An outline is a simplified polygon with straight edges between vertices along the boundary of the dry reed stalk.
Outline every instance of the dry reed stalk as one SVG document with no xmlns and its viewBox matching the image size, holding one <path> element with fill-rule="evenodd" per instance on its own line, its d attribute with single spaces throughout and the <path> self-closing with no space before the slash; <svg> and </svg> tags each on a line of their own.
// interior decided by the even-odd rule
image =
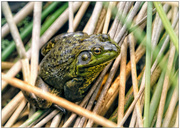
<svg viewBox="0 0 180 129">
<path fill-rule="evenodd" d="M 170 52 L 167 66 L 168 72 L 167 70 L 165 77 L 162 91 L 161 96 L 160 102 L 159 105 L 157 118 L 156 127 L 161 127 L 163 114 L 165 102 L 168 89 L 169 89 L 169 78 L 168 71 L 170 71 L 171 71 L 174 59 L 175 51 L 175 47 L 171 41 L 170 46 Z M 174 12 L 175 14 L 173 16 L 173 22 L 174 22 L 176 18 L 175 19 L 176 15 L 176 11 Z"/>
<path fill-rule="evenodd" d="M 126 28 L 126 23 L 133 20 L 133 19 L 137 13 L 139 9 L 141 2 L 136 2 L 132 10 L 128 16 L 127 17 L 126 22 L 123 26 L 119 33 L 118 34 L 115 38 L 114 41 L 118 43 L 119 42 L 120 42 L 123 36 L 126 32 L 127 31 Z M 120 45 L 121 47 L 121 44 Z"/>
<path fill-rule="evenodd" d="M 24 97 L 22 93 L 23 92 L 19 92 L 6 106 L 2 109 L 1 124 L 3 125 L 8 119 L 17 107 L 23 99 Z"/>
<path fill-rule="evenodd" d="M 87 2 L 83 2 L 79 10 L 74 19 L 73 24 L 73 30 L 76 30 L 77 27 L 80 22 L 80 21 L 85 13 L 90 3 L 89 1 Z M 69 30 L 68 31 L 69 33 Z"/>
<path fill-rule="evenodd" d="M 134 97 L 135 99 L 138 93 L 138 86 L 137 75 L 136 68 L 135 55 L 135 51 L 134 53 L 135 49 L 134 51 L 135 47 L 134 42 L 134 38 L 132 34 L 129 35 L 130 44 L 129 42 L 130 46 L 130 51 L 131 67 L 132 82 L 133 84 Z M 143 127 L 142 112 L 140 106 L 140 101 L 138 101 L 135 107 L 137 116 L 137 120 L 139 125 L 139 127 Z"/>
<path fill-rule="evenodd" d="M 178 2 L 173 1 L 175 2 L 173 2 L 163 1 L 160 3 L 168 4 L 172 6 L 179 7 L 179 6 Z"/>
<path fill-rule="evenodd" d="M 68 6 L 69 10 L 69 32 L 74 32 L 74 30 L 73 27 L 74 29 L 73 24 L 73 16 L 74 18 L 73 13 L 73 2 L 68 1 L 70 2 L 68 2 L 69 8 Z"/>
<path fill-rule="evenodd" d="M 119 20 L 119 19 L 118 15 L 116 15 L 115 19 L 110 29 L 109 33 L 111 38 L 114 38 L 116 33 L 117 33 L 116 30 L 117 32 L 117 28 L 118 24 L 121 24 Z M 122 9 L 123 10 L 126 3 L 127 2 L 119 2 L 117 5 L 118 10 L 117 14 L 120 14 L 122 13 Z"/>
<path fill-rule="evenodd" d="M 31 77 L 30 83 L 31 85 L 35 85 L 35 83 L 38 73 L 38 68 L 39 52 L 39 46 L 40 36 L 41 20 L 41 14 L 42 6 L 42 2 L 35 2 L 34 5 L 33 23 L 32 41 L 32 45 L 31 49 L 32 47 L 31 56 L 31 75 L 30 79 Z"/>
<path fill-rule="evenodd" d="M 14 21 L 14 19 L 9 6 L 7 2 L 2 2 L 2 9 L 8 24 L 13 38 L 16 44 L 16 48 L 21 59 L 22 58 L 26 58 L 26 52 L 22 41 L 16 25 Z"/>
<path fill-rule="evenodd" d="M 96 32 L 97 34 L 102 32 L 103 26 L 104 26 L 105 18 L 104 16 L 103 18 L 100 25 L 99 24 L 98 28 Z"/>
<path fill-rule="evenodd" d="M 135 2 L 127 1 L 129 2 L 126 2 L 125 6 L 122 12 L 119 12 L 119 14 L 125 17 L 126 15 L 127 17 L 127 14 L 131 8 L 133 3 Z M 119 23 L 117 27 L 116 26 L 117 30 L 117 31 L 114 37 L 116 38 L 121 30 L 122 28 L 122 26 L 124 26 L 120 21 L 120 25 Z"/>
<path fill-rule="evenodd" d="M 66 9 L 56 20 L 49 28 L 42 36 L 40 40 L 40 44 L 39 49 L 55 34 L 58 30 L 60 28 L 64 25 L 68 18 L 68 9 Z M 14 77 L 21 69 L 22 66 L 20 61 L 16 62 L 15 65 L 5 74 L 8 75 L 10 77 Z M 74 12 L 78 9 L 81 4 L 81 2 L 74 2 L 73 5 Z M 4 89 L 7 85 L 8 83 L 3 80 L 2 81 L 2 89 Z M 30 58 L 31 56 L 31 49 L 29 49 L 28 52 L 26 52 L 27 57 Z"/>
<path fill-rule="evenodd" d="M 119 88 L 119 92 L 118 107 L 118 121 L 117 123 L 119 127 L 119 124 L 122 119 L 124 115 L 124 108 L 125 100 L 124 102 L 125 98 L 125 94 L 126 78 L 126 68 L 127 52 L 127 38 L 125 38 L 123 45 L 122 43 L 121 51 L 122 57 L 120 67 L 120 77 L 119 86 L 120 84 Z"/>
<path fill-rule="evenodd" d="M 136 97 L 131 104 L 127 110 L 120 124 L 120 126 L 122 126 L 132 111 L 136 103 L 143 93 L 145 88 L 145 83 L 142 77 L 142 81 L 141 84 L 140 89 Z M 169 55 L 169 52 L 167 52 L 163 59 L 164 62 L 166 60 L 168 55 Z M 159 68 L 158 66 L 157 68 Z M 151 76 L 153 76 L 152 74 Z M 144 78 L 144 75 L 143 76 Z"/>
<path fill-rule="evenodd" d="M 169 35 L 167 35 L 165 40 L 156 58 L 156 59 L 153 64 L 151 69 L 155 69 L 156 65 L 157 67 L 158 61 L 158 60 L 163 53 L 164 53 L 165 49 L 167 46 L 169 42 Z M 179 17 L 177 15 L 179 14 L 177 14 L 175 20 L 173 22 L 172 26 L 174 29 L 178 21 Z"/>
<path fill-rule="evenodd" d="M 42 91 L 40 88 L 34 87 L 28 84 L 27 84 L 20 80 L 15 78 L 10 78 L 2 74 L 2 79 L 7 81 L 10 84 L 28 92 L 31 92 L 42 98 L 43 98 L 67 109 L 68 110 L 72 111 L 78 114 L 86 117 L 93 120 L 94 121 L 99 124 L 106 127 L 115 127 L 118 126 L 114 123 L 108 120 L 103 117 L 93 113 L 67 100 L 63 98 L 55 96 L 56 95 L 46 92 Z"/>
<path fill-rule="evenodd" d="M 15 63 L 9 62 L 1 62 L 1 70 L 6 69 L 10 69 L 14 64 Z"/>
<path fill-rule="evenodd" d="M 53 119 L 51 123 L 50 128 L 55 128 L 59 127 L 59 124 L 61 121 L 63 114 L 62 112 L 61 112 L 57 114 Z"/>
<path fill-rule="evenodd" d="M 41 127 L 49 121 L 56 115 L 58 114 L 60 110 L 54 109 L 56 110 L 54 110 L 44 118 L 42 119 L 44 120 L 42 120 L 35 125 L 34 127 L 37 127 L 35 128 L 40 127 Z"/>
<path fill-rule="evenodd" d="M 100 14 L 102 7 L 102 2 L 96 2 L 96 4 L 94 8 L 93 12 L 91 16 L 92 17 L 89 25 L 87 33 L 89 34 L 87 35 L 93 34 L 95 28 L 98 20 L 98 18 Z"/>
<path fill-rule="evenodd" d="M 34 4 L 34 2 L 30 2 L 24 6 L 14 17 L 15 24 L 17 24 L 21 21 L 28 15 L 32 12 Z M 4 38 L 10 31 L 9 26 L 7 23 L 2 27 L 1 32 L 1 38 Z"/>
<path fill-rule="evenodd" d="M 175 88 L 172 96 L 171 99 L 170 103 L 165 115 L 163 122 L 162 127 L 165 128 L 169 127 L 169 124 L 172 117 L 173 113 L 175 110 L 176 105 L 178 101 L 178 97 L 179 95 L 178 90 L 178 86 L 175 87 L 177 88 Z"/>
<path fill-rule="evenodd" d="M 173 127 L 176 128 L 180 127 L 179 126 L 179 106 L 177 106 L 176 109 L 176 118 L 175 123 Z"/>
<path fill-rule="evenodd" d="M 108 8 L 106 15 L 106 18 L 103 30 L 102 34 L 103 33 L 107 33 L 108 31 L 109 24 L 111 17 L 111 12 L 112 8 L 114 8 L 117 2 L 110 2 Z"/>
<path fill-rule="evenodd" d="M 6 74 L 6 76 L 13 77 L 21 70 L 21 67 L 22 65 L 20 60 L 14 64 L 9 70 Z M 3 80 L 2 79 L 2 83 L 1 90 L 2 90 L 6 87 L 8 83 Z"/>
<path fill-rule="evenodd" d="M 101 26 L 105 24 L 104 23 L 103 19 L 104 21 L 106 14 L 107 11 L 106 8 L 102 7 L 102 8 L 97 21 L 93 34 L 97 34 L 98 30 L 101 29 L 100 26 L 103 27 Z M 103 24 L 102 24 L 102 23 L 103 23 Z"/>
<path fill-rule="evenodd" d="M 147 2 L 145 2 L 142 7 L 137 16 L 135 22 L 136 24 L 142 20 L 145 15 L 147 15 Z"/>
<path fill-rule="evenodd" d="M 9 127 L 13 126 L 13 125 L 19 117 L 19 116 L 22 112 L 22 111 L 26 105 L 27 103 L 25 99 L 23 99 L 16 111 L 15 111 L 11 117 L 5 125 L 4 127 Z"/>
<path fill-rule="evenodd" d="M 154 50 L 155 46 L 156 47 L 159 40 L 160 35 L 163 29 L 164 28 L 161 20 L 158 14 L 159 13 L 155 13 L 157 14 L 155 19 L 152 33 L 152 50 Z M 169 8 L 169 5 L 165 4 L 163 7 L 163 8 L 165 12 L 166 14 Z M 151 59 L 152 57 L 153 52 L 151 54 Z"/>
</svg>

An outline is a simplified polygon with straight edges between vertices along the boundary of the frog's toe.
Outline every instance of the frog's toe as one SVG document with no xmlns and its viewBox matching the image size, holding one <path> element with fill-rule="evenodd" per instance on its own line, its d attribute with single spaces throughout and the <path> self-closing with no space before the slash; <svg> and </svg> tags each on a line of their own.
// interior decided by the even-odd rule
<svg viewBox="0 0 180 129">
<path fill-rule="evenodd" d="M 54 104 L 52 106 L 60 110 L 65 114 L 67 113 L 66 109 L 62 107 L 58 106 L 60 105 Z"/>
</svg>

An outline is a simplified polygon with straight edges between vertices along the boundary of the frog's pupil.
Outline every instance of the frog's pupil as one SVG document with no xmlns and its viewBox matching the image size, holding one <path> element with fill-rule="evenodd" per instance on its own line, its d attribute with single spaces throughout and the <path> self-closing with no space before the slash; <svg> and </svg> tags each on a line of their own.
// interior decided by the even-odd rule
<svg viewBox="0 0 180 129">
<path fill-rule="evenodd" d="M 96 54 L 100 54 L 101 53 L 101 49 L 99 48 L 94 48 L 94 53 Z"/>
</svg>

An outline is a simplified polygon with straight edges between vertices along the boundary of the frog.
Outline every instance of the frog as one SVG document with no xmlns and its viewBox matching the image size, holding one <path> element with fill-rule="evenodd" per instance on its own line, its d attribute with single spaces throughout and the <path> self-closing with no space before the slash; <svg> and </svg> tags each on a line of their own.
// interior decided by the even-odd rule
<svg viewBox="0 0 180 129">
<path fill-rule="evenodd" d="M 40 63 L 39 68 L 38 74 L 35 85 L 36 86 L 43 90 L 64 98 L 72 102 L 78 102 L 82 100 L 85 96 L 89 90 L 91 86 L 91 84 L 97 77 L 107 64 L 117 57 L 120 52 L 120 48 L 116 42 L 110 38 L 109 34 L 94 34 L 88 35 L 87 33 L 78 31 L 80 32 L 74 32 L 64 33 L 57 36 L 52 39 L 44 45 L 41 49 L 41 53 L 44 57 Z M 23 92 L 27 100 L 34 106 L 38 108 L 43 109 L 49 108 L 53 106 L 57 107 L 57 105 L 38 97 L 32 93 Z"/>
</svg>

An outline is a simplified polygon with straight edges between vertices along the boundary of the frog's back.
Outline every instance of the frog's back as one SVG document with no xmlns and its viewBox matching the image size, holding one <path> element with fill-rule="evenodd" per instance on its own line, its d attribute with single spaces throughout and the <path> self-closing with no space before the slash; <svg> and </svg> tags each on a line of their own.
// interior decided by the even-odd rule
<svg viewBox="0 0 180 129">
<path fill-rule="evenodd" d="M 58 36 L 57 36 L 44 45 L 41 51 L 42 55 L 44 55 L 45 56 L 41 62 L 40 65 L 40 69 L 39 73 L 42 78 L 46 83 L 50 85 L 55 86 L 57 85 L 57 82 L 59 82 L 61 86 L 60 87 L 58 83 L 58 87 L 55 88 L 62 88 L 64 84 L 67 80 L 71 78 L 67 73 L 73 70 L 75 68 L 70 67 L 76 57 L 77 53 L 76 47 L 80 45 L 82 40 L 87 36 L 87 34 L 82 32 L 75 32 L 77 33 L 72 33 L 62 34 Z"/>
</svg>

